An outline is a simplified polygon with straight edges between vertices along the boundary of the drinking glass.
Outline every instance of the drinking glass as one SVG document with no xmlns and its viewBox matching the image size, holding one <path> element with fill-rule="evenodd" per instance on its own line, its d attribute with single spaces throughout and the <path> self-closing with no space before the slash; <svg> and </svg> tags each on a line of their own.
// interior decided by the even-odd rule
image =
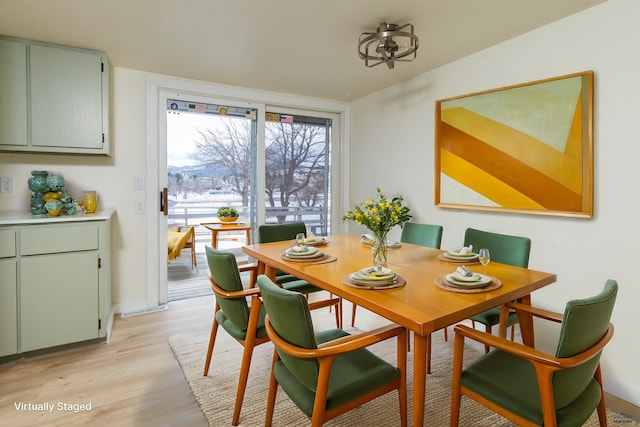
<svg viewBox="0 0 640 427">
<path fill-rule="evenodd" d="M 305 243 L 305 234 L 303 233 L 297 233 L 296 237 L 296 241 L 299 247 L 303 248 L 306 246 Z"/>
<path fill-rule="evenodd" d="M 96 192 L 94 191 L 85 191 L 81 194 L 83 194 L 84 208 L 87 214 L 88 213 L 95 213 L 97 208 L 97 201 Z"/>
<path fill-rule="evenodd" d="M 478 254 L 479 254 L 479 260 L 480 262 L 483 266 L 483 274 L 487 275 L 486 274 L 486 268 L 490 261 L 490 254 L 489 249 L 485 248 L 481 248 Z"/>
</svg>

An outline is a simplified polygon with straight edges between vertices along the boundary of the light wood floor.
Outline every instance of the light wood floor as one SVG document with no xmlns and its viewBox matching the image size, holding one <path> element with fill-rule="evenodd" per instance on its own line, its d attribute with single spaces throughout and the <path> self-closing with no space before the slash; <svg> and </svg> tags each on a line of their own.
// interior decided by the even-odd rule
<svg viewBox="0 0 640 427">
<path fill-rule="evenodd" d="M 208 337 L 214 302 L 213 296 L 173 301 L 165 311 L 123 318 L 117 316 L 109 343 L 60 352 L 55 354 L 0 364 L 0 424 L 4 426 L 133 426 L 138 427 L 155 426 L 207 426 L 202 414 L 195 401 L 167 342 L 168 336 L 185 332 L 196 332 Z M 608 395 L 608 407 L 640 420 L 640 411 L 637 407 Z M 357 321 L 359 327 L 378 326 L 376 316 L 359 307 Z M 18 410 L 15 405 L 22 402 L 33 404 L 52 403 L 55 408 L 51 413 L 40 410 Z M 91 410 L 77 412 L 61 410 L 59 404 L 91 404 Z M 350 305 L 346 303 L 344 309 L 346 322 L 350 321 Z"/>
</svg>

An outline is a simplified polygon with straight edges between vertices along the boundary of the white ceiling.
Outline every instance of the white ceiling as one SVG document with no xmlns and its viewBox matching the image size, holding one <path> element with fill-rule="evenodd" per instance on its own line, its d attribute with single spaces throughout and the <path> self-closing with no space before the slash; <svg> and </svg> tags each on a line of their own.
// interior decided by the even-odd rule
<svg viewBox="0 0 640 427">
<path fill-rule="evenodd" d="M 113 66 L 224 84 L 337 100 L 350 101 L 419 74 L 605 1 L 599 0 L 240 0 L 0 0 L 0 34 L 104 51 L 108 53 Z M 416 61 L 399 63 L 392 71 L 383 65 L 367 69 L 356 53 L 360 33 L 374 31 L 381 22 L 399 24 L 412 23 L 420 40 Z"/>
</svg>

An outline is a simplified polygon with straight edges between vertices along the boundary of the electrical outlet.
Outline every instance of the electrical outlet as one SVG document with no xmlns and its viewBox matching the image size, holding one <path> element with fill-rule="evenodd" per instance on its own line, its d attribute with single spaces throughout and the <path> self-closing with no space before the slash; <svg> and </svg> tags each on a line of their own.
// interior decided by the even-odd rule
<svg viewBox="0 0 640 427">
<path fill-rule="evenodd" d="M 135 200 L 135 213 L 138 214 L 143 214 L 144 212 L 144 201 L 139 199 Z"/>
<path fill-rule="evenodd" d="M 5 194 L 13 194 L 14 192 L 14 178 L 12 177 L 0 177 L 0 193 Z"/>
</svg>

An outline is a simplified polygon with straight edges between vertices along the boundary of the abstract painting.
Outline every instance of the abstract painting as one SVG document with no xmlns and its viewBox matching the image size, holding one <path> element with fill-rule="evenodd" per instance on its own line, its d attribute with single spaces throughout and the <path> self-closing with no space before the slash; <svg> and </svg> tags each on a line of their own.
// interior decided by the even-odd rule
<svg viewBox="0 0 640 427">
<path fill-rule="evenodd" d="M 579 73 L 436 101 L 435 146 L 435 204 L 440 207 L 462 209 L 488 210 L 583 217 L 593 217 L 593 71 Z"/>
</svg>

